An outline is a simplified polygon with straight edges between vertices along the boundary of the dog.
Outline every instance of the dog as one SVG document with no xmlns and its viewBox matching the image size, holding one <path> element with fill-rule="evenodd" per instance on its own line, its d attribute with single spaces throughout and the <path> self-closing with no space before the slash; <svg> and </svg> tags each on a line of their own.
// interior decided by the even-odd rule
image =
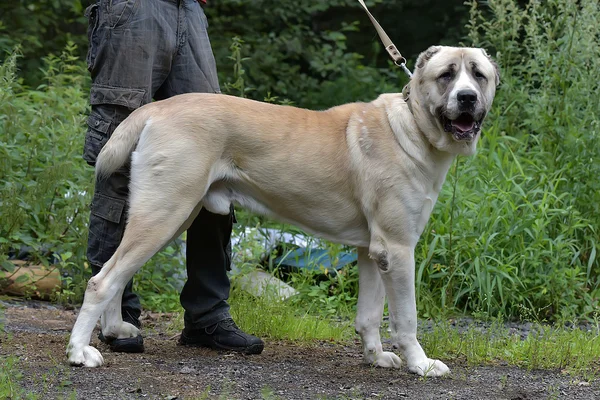
<svg viewBox="0 0 600 400">
<path fill-rule="evenodd" d="M 475 153 L 483 122 L 492 105 L 499 79 L 498 67 L 483 49 L 433 46 L 419 55 L 413 77 L 401 93 L 381 95 L 371 103 L 352 103 L 318 111 L 271 104 L 220 94 L 184 94 L 140 107 L 120 124 L 99 155 L 96 167 L 98 180 L 131 161 L 130 206 L 124 237 L 114 255 L 88 283 L 83 303 L 66 349 L 70 365 L 97 367 L 104 363 L 101 353 L 89 344 L 95 324 L 100 317 L 103 336 L 110 338 L 136 337 L 139 329 L 122 320 L 120 309 L 123 288 L 143 264 L 170 241 L 188 228 L 202 207 L 214 213 L 227 215 L 232 203 L 297 226 L 324 239 L 357 247 L 359 274 L 359 297 L 355 327 L 362 340 L 364 360 L 371 365 L 387 368 L 400 368 L 402 361 L 398 355 L 383 350 L 379 332 L 386 294 L 389 308 L 392 345 L 400 350 L 410 372 L 423 376 L 441 376 L 449 373 L 449 368 L 441 361 L 428 358 L 417 340 L 414 249 L 431 213 L 447 173 L 456 155 L 471 155 Z"/>
</svg>

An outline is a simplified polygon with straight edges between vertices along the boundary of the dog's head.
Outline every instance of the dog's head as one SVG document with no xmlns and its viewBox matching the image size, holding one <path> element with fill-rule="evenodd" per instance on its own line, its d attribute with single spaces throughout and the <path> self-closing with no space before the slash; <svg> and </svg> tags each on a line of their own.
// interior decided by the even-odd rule
<svg viewBox="0 0 600 400">
<path fill-rule="evenodd" d="M 456 154 L 470 155 L 474 153 L 480 135 L 482 123 L 492 104 L 496 88 L 499 83 L 499 69 L 483 49 L 432 46 L 418 57 L 414 74 L 408 86 L 408 100 L 418 125 L 434 146 L 440 150 Z"/>
</svg>

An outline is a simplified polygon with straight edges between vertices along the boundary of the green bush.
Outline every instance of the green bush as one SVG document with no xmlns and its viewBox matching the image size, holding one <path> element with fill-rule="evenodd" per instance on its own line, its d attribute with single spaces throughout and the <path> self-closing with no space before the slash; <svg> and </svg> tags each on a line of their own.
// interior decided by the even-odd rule
<svg viewBox="0 0 600 400">
<path fill-rule="evenodd" d="M 6 1 L 0 2 L 0 55 L 10 51 L 17 46 L 21 46 L 21 55 L 19 63 L 19 68 L 27 85 L 36 85 L 44 81 L 44 57 L 50 54 L 60 54 L 65 46 L 75 44 L 79 47 L 70 54 L 83 57 L 87 48 L 87 41 L 84 11 L 84 6 L 94 0 L 51 0 L 29 0 L 27 1 Z"/>
<path fill-rule="evenodd" d="M 386 67 L 378 68 L 372 60 L 365 61 L 363 56 L 356 50 L 355 41 L 349 39 L 350 35 L 370 43 L 368 48 L 376 48 L 381 56 L 383 51 L 373 29 L 358 2 L 351 0 L 332 0 L 304 3 L 268 0 L 261 2 L 226 0 L 216 2 L 206 9 L 209 18 L 211 39 L 216 58 L 221 82 L 227 82 L 232 72 L 225 61 L 230 55 L 229 44 L 235 36 L 244 39 L 240 49 L 246 70 L 244 95 L 259 100 L 275 97 L 304 108 L 321 109 L 353 101 L 363 100 L 370 101 L 381 92 L 398 91 L 407 80 L 399 69 Z"/>
<path fill-rule="evenodd" d="M 32 260 L 46 265 L 57 263 L 66 272 L 80 280 L 83 270 L 81 262 L 84 258 L 87 233 L 84 228 L 88 217 L 88 206 L 92 181 L 92 171 L 81 158 L 85 117 L 87 105 L 88 82 L 85 68 L 73 54 L 75 48 L 71 43 L 59 57 L 51 56 L 45 58 L 44 76 L 45 83 L 34 90 L 24 88 L 16 74 L 19 55 L 16 51 L 6 58 L 0 68 L 0 207 L 2 216 L 0 220 L 0 259 L 5 270 L 10 268 L 6 260 L 8 255 L 22 251 L 27 252 Z"/>
</svg>

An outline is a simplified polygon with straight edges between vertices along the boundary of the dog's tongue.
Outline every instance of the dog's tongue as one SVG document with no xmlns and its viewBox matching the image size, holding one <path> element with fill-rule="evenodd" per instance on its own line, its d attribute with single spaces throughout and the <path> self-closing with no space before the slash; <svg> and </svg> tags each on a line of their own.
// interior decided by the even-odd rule
<svg viewBox="0 0 600 400">
<path fill-rule="evenodd" d="M 469 116 L 465 115 L 461 115 L 460 117 L 455 120 L 451 122 L 452 126 L 463 132 L 465 132 L 469 131 L 473 129 L 475 125 L 475 121 Z"/>
</svg>

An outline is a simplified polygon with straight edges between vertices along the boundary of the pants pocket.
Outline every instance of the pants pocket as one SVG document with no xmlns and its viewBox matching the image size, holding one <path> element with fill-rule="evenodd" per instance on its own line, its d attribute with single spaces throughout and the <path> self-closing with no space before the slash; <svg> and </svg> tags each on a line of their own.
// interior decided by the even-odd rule
<svg viewBox="0 0 600 400">
<path fill-rule="evenodd" d="M 98 14 L 98 10 L 99 6 L 97 1 L 86 8 L 84 15 L 88 21 L 87 35 L 88 39 L 88 49 L 86 57 L 86 61 L 87 65 L 89 71 L 92 71 L 94 63 L 96 58 L 98 45 L 97 34 L 99 21 Z"/>
<path fill-rule="evenodd" d="M 125 107 L 130 110 L 135 110 L 145 103 L 146 90 L 142 89 L 95 84 L 93 84 L 90 93 L 90 103 L 92 106 L 97 105 L 113 105 Z"/>
<path fill-rule="evenodd" d="M 114 253 L 118 247 L 122 239 L 125 227 L 125 220 L 124 216 L 126 204 L 126 200 L 105 195 L 100 193 L 96 193 L 91 204 L 91 212 L 89 224 L 89 230 L 87 256 L 90 263 L 97 266 L 102 266 Z"/>
<path fill-rule="evenodd" d="M 139 0 L 110 0 L 108 4 L 108 14 L 109 22 L 111 29 L 116 29 L 121 28 L 127 25 L 131 18 L 135 13 L 138 6 Z"/>
<path fill-rule="evenodd" d="M 87 124 L 88 125 L 86 134 L 83 155 L 83 159 L 90 165 L 95 165 L 96 160 L 99 153 L 107 141 L 109 136 L 110 121 L 104 119 L 99 113 L 92 111 L 88 117 Z"/>
</svg>

